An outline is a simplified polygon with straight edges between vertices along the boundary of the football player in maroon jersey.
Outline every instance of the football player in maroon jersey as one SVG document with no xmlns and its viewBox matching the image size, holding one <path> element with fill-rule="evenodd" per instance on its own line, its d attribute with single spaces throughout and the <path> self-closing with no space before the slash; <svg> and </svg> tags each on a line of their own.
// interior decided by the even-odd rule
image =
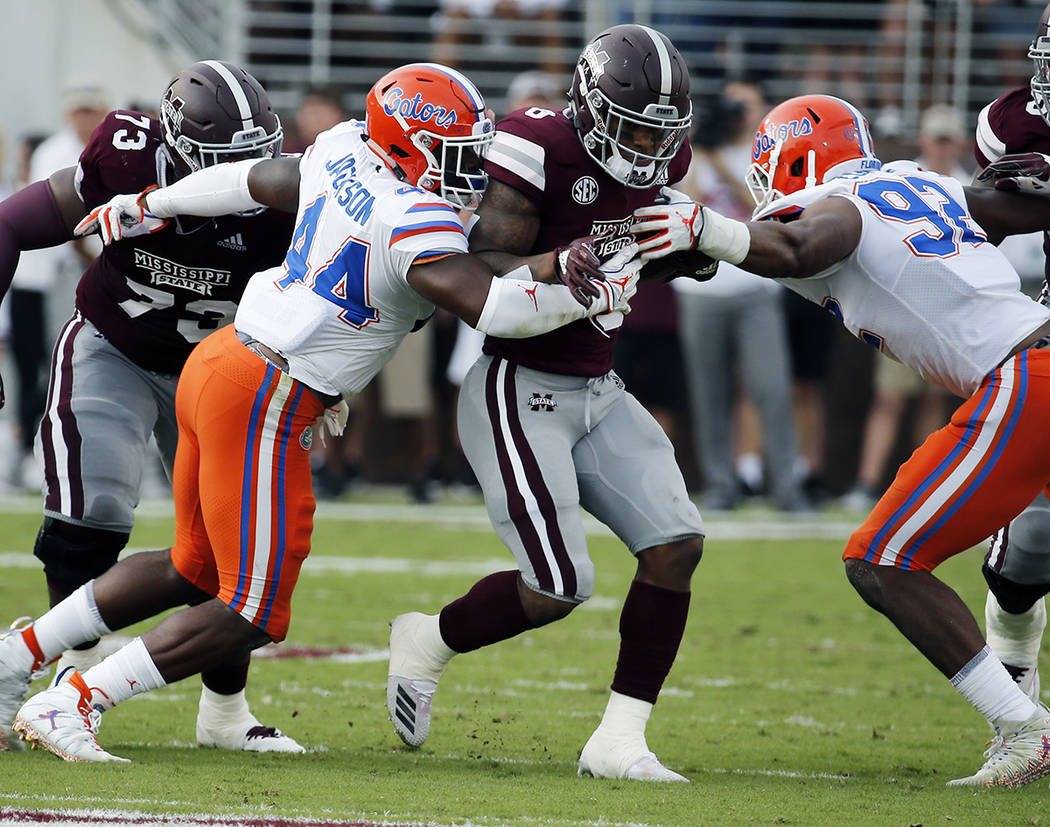
<svg viewBox="0 0 1050 827">
<path fill-rule="evenodd" d="M 78 281 L 74 313 L 59 335 L 52 362 L 48 400 L 37 441 L 45 472 L 44 518 L 33 551 L 43 564 L 52 607 L 79 589 L 84 611 L 91 611 L 90 581 L 114 565 L 131 532 L 150 435 L 154 435 L 170 474 L 176 440 L 174 397 L 178 375 L 193 346 L 210 332 L 231 321 L 249 276 L 283 261 L 295 216 L 263 209 L 254 213 L 211 219 L 178 216 L 159 229 L 106 247 Z M 28 187 L 0 204 L 0 298 L 6 292 L 21 251 L 60 244 L 74 238 L 73 228 L 92 209 L 120 193 L 166 184 L 201 168 L 221 162 L 279 154 L 284 131 L 263 87 L 243 69 L 223 61 L 205 60 L 176 73 L 162 97 L 159 120 L 136 111 L 111 111 L 93 134 L 78 163 Z M 275 729 L 260 725 L 249 710 L 244 692 L 249 662 L 225 663 L 205 671 L 196 736 L 201 745 L 256 751 L 303 752 L 302 747 Z M 58 666 L 87 667 L 101 658 L 96 642 L 68 652 Z M 135 555 L 143 580 L 156 576 L 167 557 L 167 550 Z M 8 720 L 0 720 L 0 749 L 4 748 Z"/>
<path fill-rule="evenodd" d="M 637 559 L 637 571 L 621 611 L 619 655 L 605 716 L 582 750 L 578 770 L 581 775 L 661 781 L 688 780 L 663 766 L 646 745 L 645 724 L 678 651 L 688 612 L 691 574 L 701 558 L 704 530 L 664 432 L 612 371 L 614 344 L 623 315 L 607 314 L 536 337 L 515 340 L 487 337 L 483 355 L 467 375 L 459 399 L 459 436 L 482 487 L 493 526 L 516 557 L 518 568 L 485 577 L 434 616 L 412 611 L 392 620 L 387 706 L 398 735 L 411 746 L 421 745 L 429 733 L 431 701 L 439 678 L 451 658 L 563 618 L 593 594 L 594 574 L 581 519 L 581 506 L 611 528 Z M 470 236 L 470 248 L 502 273 L 520 262 L 555 257 L 557 272 L 569 283 L 577 261 L 605 258 L 628 242 L 633 209 L 654 203 L 661 185 L 680 180 L 689 168 L 691 111 L 688 67 L 666 36 L 642 25 L 618 25 L 601 33 L 581 52 L 564 112 L 535 107 L 512 112 L 500 122 L 485 164 L 491 180 Z"/>
<path fill-rule="evenodd" d="M 989 587 L 985 608 L 987 642 L 1025 692 L 1036 702 L 1040 696 L 1038 657 L 1046 620 L 1045 595 L 1050 592 L 1050 500 L 1042 492 L 1026 509 L 993 537 L 982 570 Z M 1005 189 L 1015 188 L 1046 196 L 1050 182 L 1050 3 L 1044 10 L 1028 53 L 1036 65 L 1030 86 L 1015 88 L 984 107 L 978 116 L 974 152 L 978 164 L 984 169 L 977 180 Z M 1050 253 L 1050 232 L 1044 232 L 1044 252 Z M 1045 281 L 1040 300 L 1048 303 L 1048 285 Z M 1050 258 L 1044 271 L 1050 279 Z"/>
</svg>

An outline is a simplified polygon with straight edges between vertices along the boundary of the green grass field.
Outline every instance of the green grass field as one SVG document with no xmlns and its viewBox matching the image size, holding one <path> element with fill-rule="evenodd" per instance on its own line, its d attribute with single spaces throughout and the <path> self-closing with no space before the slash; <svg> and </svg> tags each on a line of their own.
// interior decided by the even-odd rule
<svg viewBox="0 0 1050 827">
<path fill-rule="evenodd" d="M 865 607 L 843 578 L 839 540 L 721 540 L 718 522 L 710 522 L 706 552 L 694 582 L 692 611 L 683 647 L 648 727 L 648 741 L 666 765 L 692 778 L 690 785 L 661 785 L 577 778 L 576 755 L 601 716 L 616 657 L 618 610 L 633 572 L 633 560 L 612 537 L 595 537 L 591 547 L 598 574 L 595 599 L 562 622 L 453 661 L 437 690 L 430 740 L 418 752 L 403 748 L 387 720 L 384 701 L 388 620 L 406 610 L 436 611 L 486 571 L 513 567 L 511 557 L 489 531 L 422 522 L 366 521 L 318 517 L 312 554 L 299 581 L 287 645 L 344 651 L 329 658 L 257 658 L 252 667 L 248 696 L 258 717 L 285 730 L 310 749 L 302 756 L 251 755 L 198 749 L 193 732 L 199 685 L 195 678 L 132 700 L 105 715 L 99 739 L 108 750 L 131 759 L 131 765 L 65 764 L 46 752 L 0 753 L 0 824 L 15 811 L 101 810 L 261 820 L 291 818 L 394 824 L 470 825 L 726 825 L 734 824 L 1050 825 L 1046 781 L 1015 791 L 945 788 L 945 781 L 977 770 L 988 734 L 984 722 L 885 620 Z M 0 513 L 0 614 L 8 619 L 42 610 L 42 578 L 28 552 L 40 519 L 31 513 Z M 940 573 L 978 610 L 984 603 L 979 550 L 948 561 Z M 131 541 L 134 548 L 164 547 L 172 534 L 169 518 L 143 517 Z"/>
</svg>

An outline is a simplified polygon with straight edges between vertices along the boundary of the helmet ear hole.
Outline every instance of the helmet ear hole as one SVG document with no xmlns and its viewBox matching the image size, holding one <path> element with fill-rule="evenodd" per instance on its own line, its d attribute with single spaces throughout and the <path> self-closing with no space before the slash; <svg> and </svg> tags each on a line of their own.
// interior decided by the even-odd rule
<svg viewBox="0 0 1050 827">
<path fill-rule="evenodd" d="M 801 156 L 792 162 L 789 168 L 789 174 L 793 177 L 798 177 L 802 175 L 804 170 L 804 158 Z"/>
</svg>

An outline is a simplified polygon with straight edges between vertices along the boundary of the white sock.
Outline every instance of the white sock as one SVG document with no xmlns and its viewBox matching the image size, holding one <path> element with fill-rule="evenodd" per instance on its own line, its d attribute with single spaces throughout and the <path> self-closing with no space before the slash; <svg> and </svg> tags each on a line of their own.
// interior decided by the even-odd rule
<svg viewBox="0 0 1050 827">
<path fill-rule="evenodd" d="M 637 734 L 644 737 L 647 722 L 653 707 L 651 703 L 612 691 L 599 728 L 615 734 Z"/>
<path fill-rule="evenodd" d="M 993 593 L 989 591 L 987 595 L 985 612 L 986 624 L 986 639 L 992 651 L 999 657 L 1002 662 L 1017 666 L 1031 666 L 1037 664 L 1041 640 L 1047 619 L 1044 599 L 1040 598 L 1029 610 L 1021 614 L 1011 614 L 1002 609 Z"/>
<path fill-rule="evenodd" d="M 986 646 L 950 680 L 952 684 L 988 721 L 992 726 L 998 729 L 997 722 L 1002 721 L 1016 722 L 1027 720 L 1036 715 L 1039 710 L 1035 703 L 1018 687 L 1000 661 L 991 651 L 990 647 Z"/>
<path fill-rule="evenodd" d="M 88 670 L 82 677 L 90 688 L 97 688 L 107 695 L 112 706 L 131 697 L 166 685 L 141 637 L 136 637 L 133 641 Z"/>
<path fill-rule="evenodd" d="M 49 662 L 60 656 L 64 651 L 82 643 L 98 638 L 111 631 L 101 618 L 94 596 L 93 581 L 89 581 L 34 622 L 33 630 L 44 657 Z"/>
<path fill-rule="evenodd" d="M 238 722 L 251 722 L 258 723 L 251 714 L 243 689 L 231 695 L 224 695 L 216 692 L 203 685 L 199 706 L 199 718 L 205 718 L 208 723 L 214 724 Z"/>
</svg>

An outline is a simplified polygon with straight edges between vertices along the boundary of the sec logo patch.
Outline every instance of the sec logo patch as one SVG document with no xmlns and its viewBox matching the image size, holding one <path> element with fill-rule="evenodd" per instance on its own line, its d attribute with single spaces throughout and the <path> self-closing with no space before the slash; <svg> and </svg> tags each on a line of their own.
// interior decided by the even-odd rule
<svg viewBox="0 0 1050 827">
<path fill-rule="evenodd" d="M 598 194 L 598 185 L 595 179 L 590 176 L 583 176 L 578 179 L 574 183 L 571 191 L 574 201 L 582 205 L 590 204 L 595 200 Z"/>
<path fill-rule="evenodd" d="M 303 431 L 299 439 L 300 446 L 307 451 L 311 450 L 313 439 L 313 432 L 311 426 L 307 426 Z"/>
</svg>

